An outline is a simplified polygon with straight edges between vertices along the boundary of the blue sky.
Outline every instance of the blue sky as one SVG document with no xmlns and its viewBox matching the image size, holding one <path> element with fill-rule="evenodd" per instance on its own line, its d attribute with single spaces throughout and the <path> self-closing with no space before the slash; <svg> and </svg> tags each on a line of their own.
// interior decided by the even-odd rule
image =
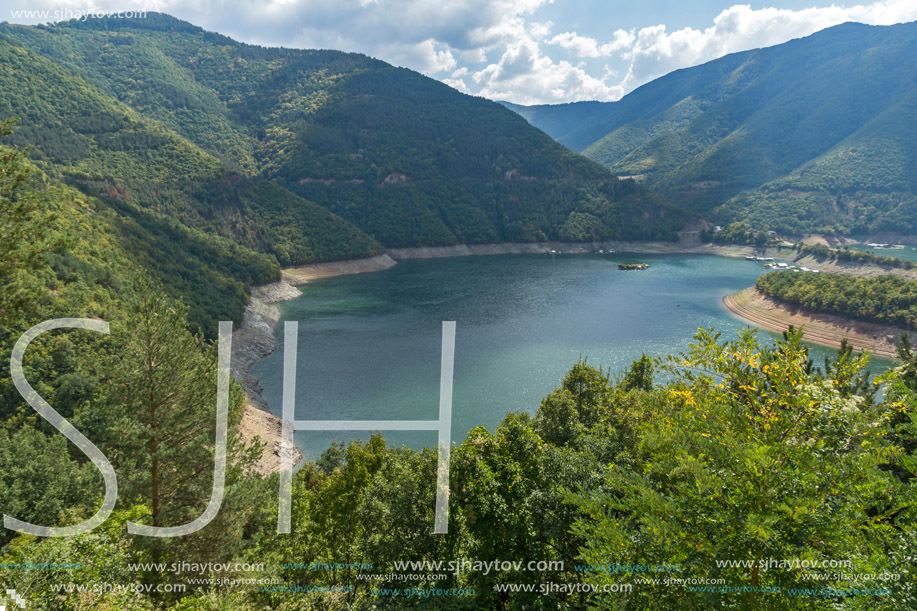
<svg viewBox="0 0 917 611">
<path fill-rule="evenodd" d="M 105 11 L 154 10 L 164 12 L 242 41 L 266 45 L 305 48 L 330 48 L 360 52 L 422 72 L 467 93 L 525 104 L 594 100 L 613 101 L 646 82 L 673 70 L 699 64 L 732 52 L 781 43 L 847 21 L 884 25 L 917 20 L 917 0 L 864 0 L 858 4 L 792 0 L 742 4 L 710 0 L 610 0 L 269 0 L 93 0 L 0 0 L 0 19 L 21 23 L 40 23 Z"/>
</svg>

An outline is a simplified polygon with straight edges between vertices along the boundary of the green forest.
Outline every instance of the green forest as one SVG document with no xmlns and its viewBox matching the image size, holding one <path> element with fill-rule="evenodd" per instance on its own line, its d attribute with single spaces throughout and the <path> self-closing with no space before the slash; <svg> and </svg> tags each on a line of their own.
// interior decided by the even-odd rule
<svg viewBox="0 0 917 611">
<path fill-rule="evenodd" d="M 357 54 L 266 48 L 242 44 L 170 17 L 153 13 L 141 20 L 96 19 L 33 27 L 0 24 L 0 391 L 0 510 L 9 520 L 68 528 L 102 514 L 100 526 L 74 536 L 46 537 L 0 528 L 0 604 L 51 611 L 110 611 L 635 610 L 899 611 L 917 606 L 917 350 L 902 339 L 899 365 L 873 380 L 868 356 L 846 348 L 816 367 L 797 330 L 771 342 L 748 328 L 728 337 L 701 329 L 681 354 L 636 360 L 618 377 L 575 357 L 554 390 L 493 428 L 475 427 L 451 448 L 448 534 L 433 534 L 438 451 L 390 446 L 382 436 L 332 446 L 292 477 L 292 533 L 277 534 L 279 474 L 263 475 L 255 466 L 270 439 L 250 439 L 239 432 L 247 401 L 239 381 L 227 384 L 228 458 L 220 510 L 194 534 L 169 538 L 129 535 L 128 528 L 182 526 L 205 514 L 214 495 L 218 441 L 218 321 L 240 321 L 252 286 L 279 280 L 282 266 L 371 256 L 395 246 L 549 240 L 672 239 L 693 214 L 557 144 L 502 105 L 465 95 L 414 72 Z M 777 273 L 761 277 L 758 288 L 855 315 L 915 326 L 914 281 Z M 22 355 L 16 346 L 34 325 L 57 317 L 106 321 L 109 332 L 64 327 L 38 335 Z M 113 507 L 104 506 L 105 472 L 74 439 L 78 431 L 108 460 L 119 485 Z M 33 407 L 38 396 L 71 426 L 56 427 Z M 761 231 L 737 223 L 728 232 L 757 242 Z"/>
<path fill-rule="evenodd" d="M 880 255 L 868 251 L 854 250 L 847 247 L 839 248 L 831 248 L 823 244 L 796 244 L 795 249 L 803 255 L 811 255 L 820 261 L 846 262 L 861 263 L 889 268 L 913 269 L 917 268 L 917 263 L 911 260 L 888 256 Z"/>
<path fill-rule="evenodd" d="M 701 65 L 674 71 L 639 87 L 616 102 L 588 102 L 515 108 L 520 114 L 564 144 L 624 176 L 632 176 L 656 192 L 720 225 L 744 221 L 757 230 L 774 230 L 783 235 L 822 234 L 863 235 L 884 231 L 917 233 L 915 166 L 917 155 L 910 128 L 917 120 L 917 84 L 910 59 L 917 53 L 917 23 L 886 26 L 845 23 L 782 44 L 729 54 Z"/>
<path fill-rule="evenodd" d="M 641 187 L 568 150 L 500 104 L 461 93 L 437 81 L 359 54 L 261 47 L 239 43 L 163 14 L 151 13 L 143 20 L 95 19 L 37 27 L 0 24 L 0 117 L 20 120 L 10 143 L 32 147 L 32 159 L 47 173 L 101 199 L 124 201 L 276 258 L 281 266 L 379 255 L 383 248 L 477 243 L 635 239 L 673 240 L 690 215 Z"/>
<path fill-rule="evenodd" d="M 186 523 L 201 513 L 212 493 L 217 346 L 198 331 L 186 300 L 197 296 L 199 313 L 250 281 L 277 274 L 273 265 L 223 268 L 233 243 L 183 226 L 148 223 L 139 207 L 130 217 L 70 186 L 56 184 L 14 147 L 0 148 L 0 295 L 0 334 L 6 363 L 20 334 L 37 321 L 63 316 L 109 320 L 110 336 L 83 330 L 60 330 L 38 336 L 24 356 L 24 376 L 44 399 L 109 457 L 120 482 L 117 505 L 101 526 L 80 536 L 43 538 L 0 530 L 0 572 L 4 585 L 23 596 L 32 609 L 162 611 L 441 609 L 904 609 L 916 606 L 917 515 L 917 351 L 901 346 L 902 366 L 884 375 L 881 398 L 865 370 L 869 358 L 843 350 L 823 368 L 814 367 L 797 331 L 776 342 L 763 342 L 749 329 L 732 338 L 701 330 L 686 353 L 660 359 L 641 358 L 616 380 L 581 359 L 531 413 L 510 413 L 496 429 L 474 428 L 451 452 L 449 534 L 433 535 L 436 451 L 389 447 L 382 437 L 333 447 L 298 472 L 293 481 L 292 534 L 277 535 L 278 475 L 260 476 L 250 468 L 260 446 L 235 434 L 244 399 L 237 383 L 229 388 L 229 467 L 222 510 L 194 535 L 165 539 L 129 535 L 126 523 L 166 526 Z M 5 514 L 36 525 L 75 525 L 96 513 L 103 493 L 99 469 L 25 403 L 5 367 L 0 382 L 0 505 Z M 814 566 L 843 561 L 844 571 L 761 568 L 773 559 L 802 559 Z M 484 572 L 474 562 L 545 562 L 551 569 L 519 571 L 502 564 Z M 467 561 L 469 569 L 437 570 L 395 562 Z M 182 268 L 185 258 L 200 268 Z"/>
<path fill-rule="evenodd" d="M 791 271 L 777 271 L 759 277 L 755 286 L 768 296 L 812 311 L 844 315 L 852 318 L 897 326 L 917 331 L 917 281 L 891 275 L 875 277 L 861 277 L 839 274 L 798 273 Z"/>
</svg>

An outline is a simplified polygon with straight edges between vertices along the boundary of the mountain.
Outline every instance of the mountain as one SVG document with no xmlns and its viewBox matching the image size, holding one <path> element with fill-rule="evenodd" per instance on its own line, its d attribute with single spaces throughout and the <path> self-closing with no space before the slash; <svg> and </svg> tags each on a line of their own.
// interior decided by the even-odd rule
<svg viewBox="0 0 917 611">
<path fill-rule="evenodd" d="M 12 43 L 6 33 L 41 33 L 48 45 L 53 37 L 43 30 L 6 25 L 0 31 L 0 117 L 18 119 L 10 144 L 31 147 L 31 157 L 48 175 L 66 181 L 118 208 L 134 207 L 180 221 L 186 225 L 226 237 L 246 247 L 275 257 L 282 264 L 379 254 L 383 247 L 350 224 L 321 208 L 214 155 L 155 118 L 149 118 L 51 57 Z M 194 117 L 203 124 L 205 117 Z"/>
<path fill-rule="evenodd" d="M 501 101 L 501 104 L 520 115 L 530 123 L 544 131 L 561 144 L 576 151 L 582 151 L 595 141 L 595 134 L 609 131 L 605 124 L 615 103 L 592 101 L 578 102 L 563 104 L 551 104 L 527 106 Z"/>
<path fill-rule="evenodd" d="M 911 137 L 917 116 L 917 23 L 877 26 L 847 23 L 777 46 L 732 54 L 696 67 L 676 71 L 640 87 L 617 102 L 525 107 L 516 111 L 566 145 L 624 176 L 632 176 L 684 207 L 717 222 L 747 221 L 758 227 L 786 232 L 865 233 L 886 230 L 917 233 L 917 145 Z"/>
<path fill-rule="evenodd" d="M 20 117 L 14 143 L 33 145 L 33 158 L 45 171 L 97 196 L 151 211 L 275 257 L 281 265 L 369 256 L 387 247 L 511 241 L 671 238 L 689 216 L 630 180 L 621 181 L 601 166 L 567 150 L 499 104 L 460 93 L 434 80 L 359 54 L 260 47 L 240 43 L 163 14 L 149 13 L 146 19 L 103 18 L 32 27 L 0 25 L 0 116 Z"/>
</svg>

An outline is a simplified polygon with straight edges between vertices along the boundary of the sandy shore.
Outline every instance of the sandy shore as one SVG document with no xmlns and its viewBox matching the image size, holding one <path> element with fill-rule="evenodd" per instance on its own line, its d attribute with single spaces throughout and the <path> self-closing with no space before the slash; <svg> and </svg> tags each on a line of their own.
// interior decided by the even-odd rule
<svg viewBox="0 0 917 611">
<path fill-rule="evenodd" d="M 842 339 L 847 338 L 850 345 L 857 351 L 867 349 L 875 356 L 892 359 L 896 358 L 895 347 L 900 335 L 905 329 L 874 323 L 855 321 L 836 315 L 814 313 L 782 303 L 768 297 L 753 287 L 725 296 L 722 302 L 731 312 L 756 325 L 774 332 L 783 332 L 791 325 L 804 328 L 804 340 L 829 347 L 838 348 Z"/>
<path fill-rule="evenodd" d="M 231 374 L 242 383 L 246 397 L 245 407 L 238 431 L 242 439 L 249 440 L 256 437 L 266 444 L 255 470 L 264 475 L 279 471 L 285 450 L 292 453 L 295 465 L 303 457 L 297 447 L 286 449 L 282 445 L 281 420 L 269 412 L 261 394 L 262 389 L 258 379 L 249 372 L 255 362 L 277 349 L 274 331 L 281 318 L 281 311 L 272 303 L 294 298 L 300 295 L 300 291 L 286 282 L 282 281 L 272 284 L 253 287 L 250 302 L 244 311 L 242 324 L 233 332 Z"/>
<path fill-rule="evenodd" d="M 310 280 L 337 276 L 371 272 L 384 270 L 396 265 L 396 262 L 388 253 L 371 258 L 333 262 L 316 263 L 286 268 L 282 271 L 283 281 L 291 285 L 305 284 Z"/>
</svg>

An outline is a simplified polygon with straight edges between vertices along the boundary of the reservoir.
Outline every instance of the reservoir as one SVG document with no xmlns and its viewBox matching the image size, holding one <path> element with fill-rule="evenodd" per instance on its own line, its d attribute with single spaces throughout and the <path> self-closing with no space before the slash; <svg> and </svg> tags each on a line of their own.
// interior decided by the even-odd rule
<svg viewBox="0 0 917 611">
<path fill-rule="evenodd" d="M 303 296 L 279 304 L 285 320 L 299 321 L 296 415 L 298 419 L 370 420 L 437 419 L 438 411 L 442 320 L 456 321 L 452 438 L 456 444 L 464 440 L 469 430 L 480 425 L 493 430 L 508 411 L 536 412 L 542 398 L 559 385 L 567 370 L 582 357 L 618 377 L 643 353 L 655 357 L 686 350 L 698 328 L 716 328 L 726 340 L 748 324 L 731 314 L 720 302 L 726 294 L 751 286 L 764 271 L 758 261 L 703 255 L 542 254 L 479 256 L 401 261 L 389 270 L 313 281 L 300 287 Z M 283 324 L 276 331 L 281 349 L 256 363 L 251 372 L 260 378 L 271 413 L 281 414 L 283 359 Z M 296 432 L 296 444 L 313 460 L 333 441 L 369 437 L 367 432 Z M 436 433 L 381 431 L 391 445 L 435 446 Z M 818 366 L 837 351 L 812 345 L 810 355 Z M 647 270 L 618 270 L 618 264 L 648 262 Z M 889 362 L 876 360 L 870 370 L 886 370 Z M 769 342 L 778 336 L 761 330 L 758 337 Z"/>
</svg>

